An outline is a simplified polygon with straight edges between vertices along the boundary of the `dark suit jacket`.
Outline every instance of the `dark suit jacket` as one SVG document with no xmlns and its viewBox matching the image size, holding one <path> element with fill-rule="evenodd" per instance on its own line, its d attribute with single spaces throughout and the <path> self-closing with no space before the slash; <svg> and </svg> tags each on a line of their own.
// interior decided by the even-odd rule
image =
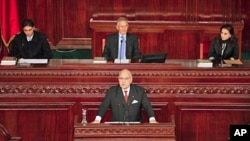
<svg viewBox="0 0 250 141">
<path fill-rule="evenodd" d="M 13 56 L 18 58 L 35 59 L 40 59 L 44 58 L 48 59 L 52 58 L 52 52 L 51 52 L 49 44 L 45 35 L 39 32 L 35 31 L 32 39 L 33 40 L 28 42 L 26 36 L 24 32 L 22 32 L 16 35 L 14 39 L 11 41 L 10 46 L 9 56 Z"/>
<path fill-rule="evenodd" d="M 128 103 L 125 102 L 122 90 L 120 86 L 119 85 L 111 87 L 107 92 L 105 97 L 99 108 L 97 115 L 103 117 L 103 116 L 108 108 L 111 107 L 112 113 L 112 121 L 119 121 L 123 122 L 124 121 L 128 121 L 132 122 L 133 121 L 142 121 L 141 116 L 141 109 L 143 108 L 149 117 L 154 117 L 154 113 L 150 103 L 145 92 L 144 88 L 141 87 L 133 84 L 130 85 L 130 90 L 128 99 Z"/>
<path fill-rule="evenodd" d="M 223 54 L 222 59 L 222 60 L 226 59 L 230 59 L 232 57 L 236 59 L 238 59 L 239 55 L 238 43 L 232 43 L 231 41 L 227 41 L 226 43 L 226 47 Z M 208 57 L 213 57 L 216 59 L 214 60 L 219 60 L 221 57 L 221 55 L 220 55 L 222 46 L 220 42 L 219 44 L 217 41 L 217 38 L 214 38 L 211 43 L 211 45 L 209 50 Z"/>
<path fill-rule="evenodd" d="M 119 47 L 118 48 L 119 42 L 118 44 L 119 36 L 119 32 L 112 34 L 108 36 L 107 35 L 106 42 L 102 56 L 109 60 L 113 60 L 117 58 L 118 57 L 118 53 Z M 138 47 L 138 40 L 137 36 L 133 35 L 134 34 L 127 33 L 126 38 L 126 58 L 129 59 L 139 59 L 141 58 L 141 54 Z"/>
</svg>

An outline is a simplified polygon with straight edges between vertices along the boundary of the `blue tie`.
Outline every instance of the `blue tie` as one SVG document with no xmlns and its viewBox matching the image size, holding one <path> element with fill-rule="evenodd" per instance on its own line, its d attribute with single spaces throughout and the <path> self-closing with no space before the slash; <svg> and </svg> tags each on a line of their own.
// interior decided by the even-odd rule
<svg viewBox="0 0 250 141">
<path fill-rule="evenodd" d="M 126 54 L 125 56 L 126 48 L 126 42 L 124 36 L 121 36 L 121 40 L 120 51 L 119 57 L 121 57 L 118 59 L 126 59 Z"/>
</svg>

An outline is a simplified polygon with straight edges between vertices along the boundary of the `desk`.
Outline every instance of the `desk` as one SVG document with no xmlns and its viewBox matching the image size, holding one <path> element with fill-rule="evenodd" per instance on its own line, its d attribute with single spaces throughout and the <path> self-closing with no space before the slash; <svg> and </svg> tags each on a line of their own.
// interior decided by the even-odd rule
<svg viewBox="0 0 250 141">
<path fill-rule="evenodd" d="M 81 141 L 85 140 L 92 141 L 90 140 L 97 141 L 95 140 L 108 141 L 118 141 L 122 140 L 131 141 L 137 140 L 136 141 L 175 141 L 175 125 L 172 123 L 149 124 L 116 124 L 110 125 L 112 124 L 94 124 L 96 125 L 91 124 L 83 125 L 79 123 L 74 125 L 74 141 Z"/>
<path fill-rule="evenodd" d="M 140 64 L 136 63 L 132 64 L 92 64 L 92 60 L 51 60 L 47 66 L 43 66 L 26 68 L 18 68 L 14 66 L 0 66 L 0 123 L 4 124 L 11 134 L 21 136 L 23 140 L 48 140 L 59 141 L 67 139 L 69 141 L 73 140 L 74 120 L 74 115 L 81 117 L 81 108 L 87 108 L 88 122 L 94 120 L 99 105 L 105 95 L 106 90 L 111 86 L 116 85 L 118 72 L 123 68 L 127 68 L 132 70 L 134 83 L 145 88 L 154 110 L 157 120 L 161 123 L 170 122 L 173 116 L 175 121 L 176 140 L 181 141 L 216 140 L 226 140 L 229 136 L 229 124 L 250 124 L 250 61 L 243 61 L 243 65 L 224 68 L 220 67 L 210 68 L 197 68 L 196 60 L 171 60 L 171 59 L 162 64 Z M 109 121 L 111 113 L 108 111 L 102 121 Z M 143 121 L 147 123 L 147 118 L 143 111 Z"/>
</svg>

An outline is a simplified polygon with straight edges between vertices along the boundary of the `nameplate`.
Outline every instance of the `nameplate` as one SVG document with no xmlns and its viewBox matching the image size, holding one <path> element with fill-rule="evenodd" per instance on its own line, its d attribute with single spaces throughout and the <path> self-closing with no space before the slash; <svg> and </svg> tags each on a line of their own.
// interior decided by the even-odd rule
<svg viewBox="0 0 250 141">
<path fill-rule="evenodd" d="M 114 63 L 130 63 L 132 61 L 129 59 L 116 59 L 115 58 Z"/>
<path fill-rule="evenodd" d="M 24 59 L 22 58 L 18 60 L 18 63 L 21 64 L 47 64 L 48 63 L 48 59 Z"/>
</svg>

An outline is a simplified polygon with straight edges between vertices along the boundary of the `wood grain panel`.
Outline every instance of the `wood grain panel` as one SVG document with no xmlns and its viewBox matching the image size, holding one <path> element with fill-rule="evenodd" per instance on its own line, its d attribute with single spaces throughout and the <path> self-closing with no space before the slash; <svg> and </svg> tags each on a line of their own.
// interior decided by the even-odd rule
<svg viewBox="0 0 250 141">
<path fill-rule="evenodd" d="M 63 48 L 67 45 L 66 49 L 71 48 L 78 48 L 79 46 L 75 38 L 88 38 L 91 40 L 94 31 L 90 28 L 89 21 L 92 17 L 96 20 L 115 20 L 120 16 L 125 16 L 132 21 L 163 21 L 192 23 L 204 22 L 209 23 L 220 22 L 224 23 L 229 22 L 235 23 L 244 20 L 246 30 L 243 31 L 243 37 L 239 36 L 240 40 L 243 39 L 242 46 L 242 50 L 249 50 L 248 45 L 249 36 L 248 29 L 250 24 L 248 16 L 249 11 L 247 6 L 249 2 L 246 0 L 227 0 L 229 1 L 205 0 L 201 1 L 195 0 L 180 0 L 170 1 L 160 0 L 152 1 L 149 3 L 143 0 L 110 0 L 106 1 L 96 0 L 76 0 L 72 1 L 68 0 L 43 0 L 37 1 L 27 0 L 18 1 L 18 8 L 20 21 L 25 18 L 29 18 L 33 19 L 38 29 L 46 34 L 53 49 Z M 65 38 L 72 39 L 71 44 L 61 44 Z M 86 45 L 81 46 L 81 48 L 85 48 Z M 98 43 L 93 46 L 99 45 Z M 148 52 L 149 51 L 141 51 L 143 52 Z"/>
<path fill-rule="evenodd" d="M 201 35 L 201 31 L 195 31 L 197 32 L 191 31 L 179 30 L 167 30 L 166 32 L 165 30 L 164 42 L 165 44 L 164 49 L 167 53 L 168 51 L 168 57 L 169 59 L 173 58 L 184 59 L 197 59 L 199 56 L 199 42 L 201 42 L 201 38 L 200 40 Z"/>
<path fill-rule="evenodd" d="M 250 120 L 250 104 L 248 103 L 243 104 L 235 103 L 202 103 L 204 102 L 198 103 L 190 103 L 186 102 L 180 103 L 176 103 L 176 117 L 177 123 L 176 121 L 177 131 L 181 135 L 177 137 L 177 140 L 182 141 L 198 141 L 203 140 L 201 141 L 220 140 L 228 140 L 230 136 L 229 133 L 229 128 L 231 124 L 249 124 Z M 208 140 L 207 136 L 210 136 Z"/>
<path fill-rule="evenodd" d="M 156 118 L 160 123 L 173 122 L 176 124 L 176 133 L 178 141 L 195 141 L 226 140 L 228 137 L 228 125 L 236 123 L 249 123 L 250 119 L 250 83 L 250 61 L 243 61 L 243 65 L 230 67 L 198 68 L 196 60 L 174 60 L 168 59 L 166 63 L 160 64 L 144 64 L 140 63 L 122 64 L 92 64 L 92 60 L 62 60 L 52 59 L 46 67 L 44 66 L 23 68 L 11 66 L 0 66 L 0 122 L 9 130 L 11 135 L 20 136 L 25 140 L 52 141 L 67 140 L 72 141 L 73 125 L 73 118 L 76 114 L 81 122 L 81 108 L 87 108 L 87 119 L 89 123 L 94 119 L 100 103 L 104 97 L 108 88 L 117 84 L 117 76 L 119 71 L 124 68 L 130 69 L 133 74 L 133 83 L 144 87 L 146 92 L 155 112 Z M 105 115 L 104 120 L 110 121 L 111 112 L 109 110 Z M 142 110 L 144 121 L 147 121 L 147 117 Z"/>
<path fill-rule="evenodd" d="M 133 124 L 135 125 L 129 124 L 116 124 L 112 125 L 108 124 L 94 124 L 90 125 L 88 124 L 83 126 L 83 125 L 79 123 L 75 123 L 77 124 L 74 124 L 74 141 L 80 141 L 84 140 L 93 141 L 118 141 L 122 140 L 131 141 L 137 140 L 135 141 L 176 141 L 175 136 L 175 127 L 174 123 L 151 124 Z"/>
<path fill-rule="evenodd" d="M 8 128 L 10 133 L 19 136 L 24 140 L 48 141 L 52 141 L 70 140 L 72 139 L 72 132 L 73 128 L 72 127 L 73 123 L 72 108 L 74 102 L 57 102 L 53 103 L 43 102 L 0 102 L 0 115 L 1 113 L 0 122 L 7 128 Z"/>
</svg>

